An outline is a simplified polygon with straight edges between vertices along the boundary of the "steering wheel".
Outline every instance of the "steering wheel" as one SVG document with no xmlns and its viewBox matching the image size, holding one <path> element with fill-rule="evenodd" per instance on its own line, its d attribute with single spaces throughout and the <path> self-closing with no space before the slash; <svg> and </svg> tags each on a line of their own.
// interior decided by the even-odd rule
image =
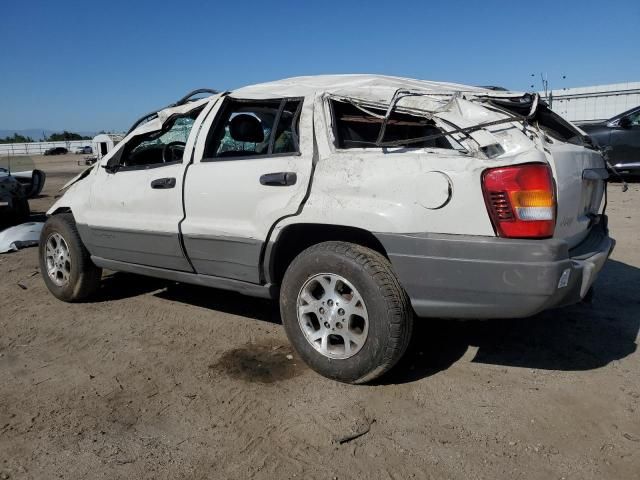
<svg viewBox="0 0 640 480">
<path fill-rule="evenodd" d="M 186 143 L 181 141 L 174 141 L 169 143 L 168 143 L 163 147 L 162 154 L 162 158 L 165 163 L 177 161 L 181 161 L 185 149 Z"/>
</svg>

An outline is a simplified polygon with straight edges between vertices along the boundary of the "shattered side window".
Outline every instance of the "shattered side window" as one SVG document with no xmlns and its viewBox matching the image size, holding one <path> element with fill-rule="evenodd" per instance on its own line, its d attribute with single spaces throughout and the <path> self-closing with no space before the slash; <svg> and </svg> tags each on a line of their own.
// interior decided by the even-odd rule
<svg viewBox="0 0 640 480">
<path fill-rule="evenodd" d="M 124 148 L 118 163 L 123 167 L 146 167 L 172 163 L 182 161 L 185 147 L 193 125 L 202 108 L 198 108 L 186 114 L 173 117 L 164 124 L 161 130 L 145 133 L 132 138 Z"/>
<path fill-rule="evenodd" d="M 298 123 L 302 99 L 284 99 L 249 101 L 242 101 L 228 98 L 225 105 L 218 115 L 217 123 L 208 139 L 205 154 L 205 158 L 245 157 L 250 156 L 263 156 L 276 154 L 299 153 Z"/>
<path fill-rule="evenodd" d="M 541 102 L 536 110 L 534 115 L 529 119 L 529 123 L 536 124 L 550 136 L 558 140 L 579 145 L 584 145 L 583 136 L 578 130 L 553 111 L 545 104 Z M 527 94 L 525 97 L 509 98 L 494 98 L 490 100 L 490 103 L 513 114 L 523 117 L 529 114 L 532 105 L 533 97 Z"/>
<path fill-rule="evenodd" d="M 158 136 L 154 135 L 150 135 L 148 139 L 144 140 L 130 152 L 134 155 L 143 150 L 156 147 L 157 146 L 163 146 L 170 143 L 177 142 L 186 144 L 190 132 L 194 122 L 195 122 L 195 118 L 192 114 L 191 116 L 177 118 L 169 130 L 165 132 L 158 132 Z"/>
<path fill-rule="evenodd" d="M 330 104 L 334 121 L 334 130 L 337 148 L 343 149 L 375 147 L 386 112 L 384 109 L 367 107 L 364 109 L 343 101 L 331 100 Z M 394 110 L 388 120 L 382 142 L 399 141 L 406 141 L 405 146 L 412 148 L 438 148 L 453 149 L 452 145 L 446 137 L 437 135 L 443 133 L 431 119 L 407 113 L 402 113 Z M 437 138 L 424 139 L 424 137 L 436 136 Z"/>
</svg>

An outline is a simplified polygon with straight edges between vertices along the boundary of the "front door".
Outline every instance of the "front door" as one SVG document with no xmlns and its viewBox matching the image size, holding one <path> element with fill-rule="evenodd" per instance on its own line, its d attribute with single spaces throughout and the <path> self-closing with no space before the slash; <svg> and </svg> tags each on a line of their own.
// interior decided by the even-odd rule
<svg viewBox="0 0 640 480">
<path fill-rule="evenodd" d="M 181 224 L 185 247 L 197 273 L 256 283 L 260 282 L 260 254 L 271 228 L 279 219 L 297 212 L 306 194 L 311 177 L 313 148 L 312 127 L 313 99 L 283 98 L 261 100 L 226 97 L 217 110 L 204 124 L 195 155 L 195 162 L 188 169 L 185 182 L 185 221 Z"/>
<path fill-rule="evenodd" d="M 175 270 L 193 271 L 182 249 L 179 236 L 179 222 L 183 218 L 182 189 L 185 168 L 190 158 L 199 124 L 206 115 L 206 105 L 200 104 L 197 108 L 169 115 L 162 124 L 157 119 L 158 129 L 133 136 L 110 157 L 101 164 L 91 191 L 88 217 L 88 225 L 79 227 L 85 229 L 83 237 L 91 254 L 105 259 Z"/>
</svg>

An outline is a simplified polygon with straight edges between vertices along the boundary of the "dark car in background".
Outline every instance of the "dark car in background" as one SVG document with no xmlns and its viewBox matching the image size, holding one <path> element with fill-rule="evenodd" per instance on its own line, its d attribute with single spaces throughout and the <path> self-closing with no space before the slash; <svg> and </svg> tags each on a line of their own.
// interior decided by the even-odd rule
<svg viewBox="0 0 640 480">
<path fill-rule="evenodd" d="M 608 160 L 618 172 L 624 175 L 640 175 L 640 105 L 603 122 L 580 124 L 579 127 L 583 130 L 602 148 L 608 149 Z"/>
<path fill-rule="evenodd" d="M 67 154 L 68 152 L 67 148 L 61 147 L 55 147 L 53 148 L 47 149 L 44 153 L 44 155 L 56 155 Z"/>
</svg>

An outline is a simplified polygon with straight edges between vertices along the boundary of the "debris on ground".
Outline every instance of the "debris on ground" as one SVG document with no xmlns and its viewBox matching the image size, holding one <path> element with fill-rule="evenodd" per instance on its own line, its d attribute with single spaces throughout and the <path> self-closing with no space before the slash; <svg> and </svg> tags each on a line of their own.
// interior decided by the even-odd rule
<svg viewBox="0 0 640 480">
<path fill-rule="evenodd" d="M 363 436 L 369 432 L 373 423 L 375 423 L 375 419 L 365 419 L 365 423 L 360 423 L 355 427 L 353 431 L 347 434 L 340 437 L 335 438 L 335 442 L 341 445 L 347 443 Z"/>
<path fill-rule="evenodd" d="M 38 245 L 40 234 L 44 224 L 43 222 L 30 222 L 8 228 L 0 232 L 0 253 L 3 253 L 20 250 L 19 249 Z"/>
</svg>

